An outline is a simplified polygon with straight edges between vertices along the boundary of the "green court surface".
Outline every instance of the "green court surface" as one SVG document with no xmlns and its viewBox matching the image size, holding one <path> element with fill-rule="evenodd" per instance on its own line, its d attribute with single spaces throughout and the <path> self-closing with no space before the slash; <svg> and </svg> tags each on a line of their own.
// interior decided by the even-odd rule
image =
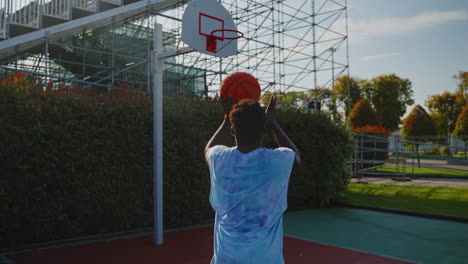
<svg viewBox="0 0 468 264">
<path fill-rule="evenodd" d="M 463 264 L 468 263 L 468 224 L 464 223 L 410 216 L 347 208 L 323 208 L 314 210 L 291 212 L 286 213 L 284 219 L 284 232 L 286 236 L 312 241 L 324 244 L 337 246 L 419 263 L 432 264 Z"/>
</svg>

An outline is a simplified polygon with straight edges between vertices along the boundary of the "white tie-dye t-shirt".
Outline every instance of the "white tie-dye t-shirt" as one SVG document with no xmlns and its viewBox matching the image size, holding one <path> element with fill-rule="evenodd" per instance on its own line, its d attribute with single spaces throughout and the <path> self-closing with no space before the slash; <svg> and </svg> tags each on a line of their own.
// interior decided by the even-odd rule
<svg viewBox="0 0 468 264">
<path fill-rule="evenodd" d="M 283 247 L 283 232 L 282 215 L 287 207 L 287 192 L 290 175 L 296 154 L 291 149 L 285 148 L 270 149 L 264 148 L 258 148 L 248 153 L 242 153 L 236 147 L 214 146 L 207 151 L 207 159 L 210 171 L 211 186 L 210 197 L 210 202 L 216 213 L 216 218 L 214 230 L 214 253 L 211 264 L 245 264 L 249 263 L 262 264 L 279 264 L 284 263 L 282 251 Z"/>
</svg>

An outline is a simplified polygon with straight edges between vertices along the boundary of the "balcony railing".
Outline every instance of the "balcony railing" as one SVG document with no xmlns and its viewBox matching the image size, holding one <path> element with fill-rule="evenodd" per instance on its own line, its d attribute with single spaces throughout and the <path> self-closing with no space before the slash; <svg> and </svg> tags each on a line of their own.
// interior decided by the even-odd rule
<svg viewBox="0 0 468 264">
<path fill-rule="evenodd" d="M 116 5 L 123 5 L 123 1 L 121 0 L 101 0 L 101 2 L 104 2 Z"/>
<path fill-rule="evenodd" d="M 39 28 L 40 24 L 40 20 L 42 1 L 44 0 L 32 0 L 34 1 L 28 0 L 6 0 L 6 4 L 9 16 L 7 19 L 9 19 L 9 23 L 14 24 L 32 27 Z"/>
<path fill-rule="evenodd" d="M 42 16 L 52 17 L 54 19 L 60 19 L 64 21 L 71 20 L 72 8 L 79 9 L 83 11 L 94 13 L 98 12 L 102 5 L 102 10 L 106 10 L 115 6 L 122 6 L 125 2 L 122 0 L 0 0 L 0 39 L 4 39 L 14 35 L 10 25 L 20 26 L 39 29 L 44 26 L 49 26 L 59 20 L 50 20 L 46 23 Z M 82 18 L 82 14 L 77 16 Z"/>
<path fill-rule="evenodd" d="M 67 20 L 70 18 L 70 12 L 71 0 L 46 0 L 46 1 L 43 6 L 43 14 L 49 16 Z"/>
<path fill-rule="evenodd" d="M 5 2 L 0 2 L 0 39 L 3 39 L 7 37 L 7 31 L 6 24 L 7 26 L 6 15 L 6 7 Z"/>
<path fill-rule="evenodd" d="M 72 0 L 72 5 L 73 7 L 82 9 L 87 11 L 96 12 L 97 10 L 97 0 Z"/>
</svg>

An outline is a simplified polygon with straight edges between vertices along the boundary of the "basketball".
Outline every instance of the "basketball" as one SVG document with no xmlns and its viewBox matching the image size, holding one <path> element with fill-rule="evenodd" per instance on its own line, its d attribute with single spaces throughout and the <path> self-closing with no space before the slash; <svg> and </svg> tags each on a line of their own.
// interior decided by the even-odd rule
<svg viewBox="0 0 468 264">
<path fill-rule="evenodd" d="M 232 103 L 234 104 L 243 99 L 251 99 L 257 102 L 260 98 L 261 90 L 260 85 L 256 78 L 251 75 L 251 74 L 243 72 L 237 72 L 229 75 L 223 80 L 221 84 L 220 93 L 221 97 L 227 98 L 228 96 L 232 96 Z"/>
</svg>

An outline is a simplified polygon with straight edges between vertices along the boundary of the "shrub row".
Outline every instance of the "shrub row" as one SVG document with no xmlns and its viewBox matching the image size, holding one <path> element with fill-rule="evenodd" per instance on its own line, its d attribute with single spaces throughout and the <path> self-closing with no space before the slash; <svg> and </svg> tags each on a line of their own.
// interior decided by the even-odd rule
<svg viewBox="0 0 468 264">
<path fill-rule="evenodd" d="M 32 82 L 21 87 L 14 83 L 0 82 L 0 250 L 15 248 L 32 243 L 151 227 L 153 219 L 152 186 L 152 102 L 151 97 L 134 93 L 116 92 L 102 96 L 88 96 L 78 90 L 62 89 L 44 92 L 40 89 L 34 89 Z M 204 146 L 222 120 L 221 109 L 216 101 L 191 98 L 171 98 L 164 101 L 164 227 L 191 225 L 213 218 L 214 214 L 208 201 L 210 181 L 203 155 Z M 300 149 L 304 165 L 302 170 L 292 175 L 289 193 L 289 209 L 299 209 L 324 205 L 337 198 L 346 185 L 349 174 L 347 163 L 353 146 L 347 131 L 334 125 L 324 116 L 288 111 L 277 114 L 279 122 Z M 273 146 L 272 137 L 267 137 L 266 144 Z"/>
</svg>

